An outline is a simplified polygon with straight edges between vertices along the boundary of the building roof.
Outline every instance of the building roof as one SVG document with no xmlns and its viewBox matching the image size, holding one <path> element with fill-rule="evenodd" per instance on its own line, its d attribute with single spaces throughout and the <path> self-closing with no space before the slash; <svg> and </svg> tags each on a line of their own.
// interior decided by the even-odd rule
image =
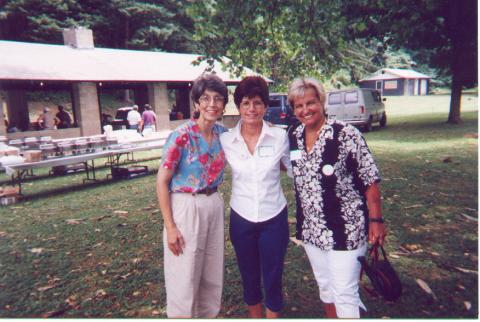
<svg viewBox="0 0 480 322">
<path fill-rule="evenodd" d="M 429 79 L 433 77 L 415 71 L 410 69 L 398 69 L 384 68 L 379 70 L 367 77 L 360 80 L 359 81 L 383 80 L 403 78 L 406 79 Z"/>
<path fill-rule="evenodd" d="M 184 54 L 149 51 L 125 50 L 101 48 L 77 49 L 69 46 L 8 41 L 0 41 L 0 80 L 86 81 L 112 81 L 135 82 L 191 82 L 201 74 L 209 66 L 205 61 L 195 67 L 192 63 L 200 56 L 192 54 Z M 239 82 L 241 78 L 232 75 L 216 63 L 214 70 L 221 79 L 228 83 Z M 245 67 L 245 75 L 260 75 Z"/>
</svg>

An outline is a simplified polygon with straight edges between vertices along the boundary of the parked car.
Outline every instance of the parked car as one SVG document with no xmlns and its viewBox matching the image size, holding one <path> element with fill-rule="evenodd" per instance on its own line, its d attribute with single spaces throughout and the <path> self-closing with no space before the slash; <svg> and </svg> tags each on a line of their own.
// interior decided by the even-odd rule
<svg viewBox="0 0 480 322">
<path fill-rule="evenodd" d="M 387 117 L 384 104 L 385 98 L 383 100 L 379 91 L 374 89 L 358 88 L 353 89 L 337 90 L 328 92 L 325 107 L 329 119 L 333 118 L 358 127 L 366 132 L 371 131 L 374 123 L 378 123 L 380 127 L 385 127 L 387 122 Z"/>
<path fill-rule="evenodd" d="M 286 94 L 276 93 L 271 93 L 269 97 L 269 103 L 268 108 L 263 119 L 275 125 L 283 128 L 287 128 L 292 125 L 298 122 L 298 121 L 294 115 L 291 107 L 288 102 Z"/>
</svg>

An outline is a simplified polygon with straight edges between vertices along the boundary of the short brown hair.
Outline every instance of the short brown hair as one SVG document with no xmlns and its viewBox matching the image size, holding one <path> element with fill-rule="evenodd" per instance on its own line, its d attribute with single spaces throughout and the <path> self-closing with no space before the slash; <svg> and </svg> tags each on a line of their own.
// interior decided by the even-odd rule
<svg viewBox="0 0 480 322">
<path fill-rule="evenodd" d="M 221 78 L 214 74 L 203 74 L 195 79 L 192 87 L 191 94 L 192 99 L 195 103 L 199 103 L 199 99 L 204 93 L 207 89 L 208 90 L 217 92 L 224 97 L 224 105 L 226 105 L 228 101 L 228 91 L 227 87 Z"/>
<path fill-rule="evenodd" d="M 266 107 L 268 106 L 269 98 L 269 91 L 267 82 L 262 77 L 258 76 L 248 76 L 243 78 L 236 88 L 234 94 L 234 101 L 238 109 L 241 102 L 244 97 L 251 98 L 258 95 L 262 100 Z"/>
</svg>

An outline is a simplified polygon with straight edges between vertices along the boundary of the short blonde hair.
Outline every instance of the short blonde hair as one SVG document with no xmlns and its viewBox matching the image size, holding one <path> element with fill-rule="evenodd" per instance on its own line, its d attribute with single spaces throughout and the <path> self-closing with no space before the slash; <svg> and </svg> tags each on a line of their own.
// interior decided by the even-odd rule
<svg viewBox="0 0 480 322">
<path fill-rule="evenodd" d="M 320 82 L 313 78 L 296 78 L 292 83 L 289 88 L 288 95 L 288 101 L 290 105 L 293 108 L 294 99 L 304 96 L 307 89 L 313 89 L 322 106 L 324 107 L 326 96 L 325 90 Z"/>
</svg>

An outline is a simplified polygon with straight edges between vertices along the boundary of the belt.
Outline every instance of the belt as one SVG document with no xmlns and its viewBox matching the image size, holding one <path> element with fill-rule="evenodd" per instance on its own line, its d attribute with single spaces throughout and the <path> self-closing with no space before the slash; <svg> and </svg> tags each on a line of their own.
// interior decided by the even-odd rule
<svg viewBox="0 0 480 322">
<path fill-rule="evenodd" d="M 192 195 L 199 194 L 204 194 L 208 196 L 209 196 L 214 193 L 217 192 L 217 187 L 209 187 L 202 189 L 194 193 L 192 193 Z"/>
</svg>

